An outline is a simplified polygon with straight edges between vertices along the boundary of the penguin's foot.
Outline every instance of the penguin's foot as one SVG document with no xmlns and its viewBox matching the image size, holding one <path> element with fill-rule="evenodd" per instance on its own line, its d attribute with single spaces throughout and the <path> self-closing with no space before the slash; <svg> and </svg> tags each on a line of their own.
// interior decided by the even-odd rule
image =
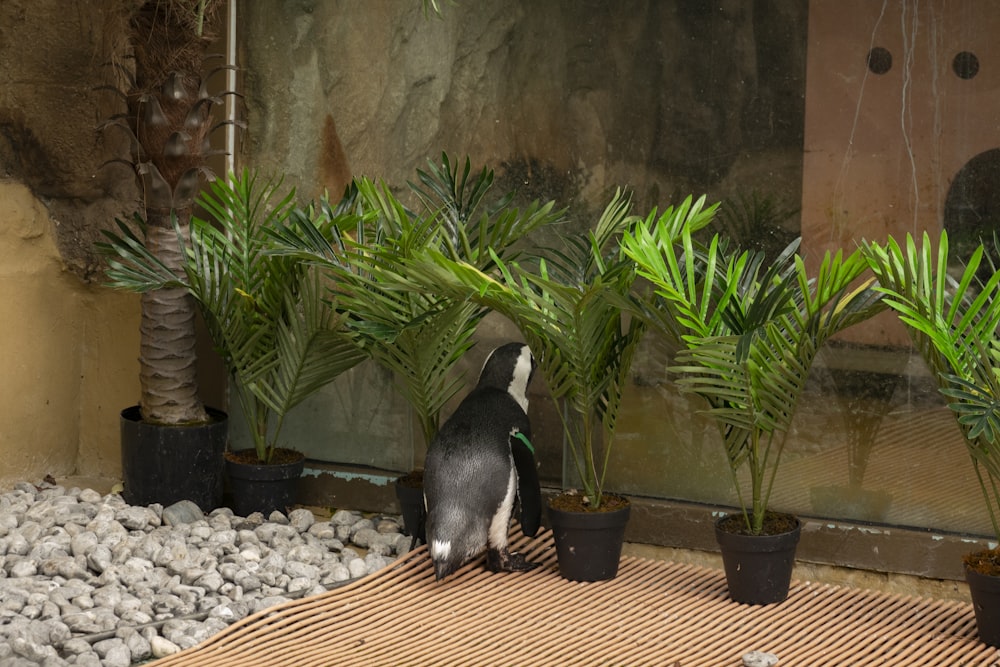
<svg viewBox="0 0 1000 667">
<path fill-rule="evenodd" d="M 528 562 L 522 554 L 511 552 L 505 547 L 500 549 L 489 548 L 487 552 L 486 564 L 489 570 L 493 572 L 508 572 L 529 571 L 539 566 L 539 563 Z"/>
</svg>

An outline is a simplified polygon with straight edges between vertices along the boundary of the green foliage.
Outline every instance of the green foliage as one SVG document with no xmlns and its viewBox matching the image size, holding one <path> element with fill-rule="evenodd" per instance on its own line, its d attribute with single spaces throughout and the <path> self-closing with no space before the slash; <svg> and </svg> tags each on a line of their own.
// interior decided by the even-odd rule
<svg viewBox="0 0 1000 667">
<path fill-rule="evenodd" d="M 619 190 L 607 206 L 595 228 L 585 236 L 565 238 L 565 247 L 543 249 L 540 256 L 520 261 L 506 260 L 490 249 L 496 271 L 490 271 L 431 247 L 414 256 L 406 265 L 407 276 L 419 286 L 441 290 L 455 300 L 473 300 L 506 316 L 518 327 L 537 360 L 562 421 L 567 444 L 591 507 L 599 509 L 622 396 L 632 358 L 646 326 L 640 319 L 623 317 L 620 301 L 632 301 L 631 290 L 635 275 L 632 264 L 621 254 L 617 240 L 636 218 L 628 214 L 630 199 Z"/>
<path fill-rule="evenodd" d="M 234 382 L 233 387 L 249 424 L 259 461 L 267 463 L 272 458 L 286 413 L 327 383 L 365 358 L 349 329 L 343 326 L 347 317 L 329 297 L 329 287 L 318 271 L 293 257 L 273 253 L 271 231 L 289 224 L 294 191 L 280 198 L 276 181 L 259 183 L 257 175 L 245 171 L 230 183 L 215 181 L 199 202 L 211 219 L 192 218 L 189 244 L 177 225 L 177 241 L 185 250 L 184 274 L 173 272 L 161 263 L 129 227 L 120 222 L 117 233 L 107 233 L 109 241 L 100 247 L 110 258 L 108 276 L 115 287 L 137 291 L 174 287 L 186 289 L 199 305 L 211 338 Z M 354 223 L 355 215 L 340 211 L 336 218 L 338 224 Z"/>
<path fill-rule="evenodd" d="M 1000 275 L 997 271 L 996 238 L 990 255 L 983 244 L 979 244 L 956 279 L 949 272 L 950 251 L 947 232 L 943 231 L 937 240 L 925 232 L 919 245 L 912 235 L 908 234 L 903 245 L 891 237 L 883 244 L 864 241 L 863 250 L 888 304 L 906 325 L 920 354 L 937 378 L 939 390 L 955 414 L 981 487 L 996 537 L 1000 539 L 1000 407 L 1000 381 L 998 377 L 1000 342 L 997 329 L 1000 324 Z"/>
<path fill-rule="evenodd" d="M 679 373 L 679 389 L 702 396 L 709 403 L 707 413 L 718 423 L 748 530 L 760 534 L 787 433 L 816 354 L 828 337 L 875 314 L 880 308 L 878 295 L 866 284 L 850 292 L 850 286 L 868 267 L 860 253 L 825 255 L 815 278 L 809 278 L 804 261 L 797 255 L 798 241 L 791 243 L 772 261 L 761 251 L 729 250 L 727 242 L 717 232 L 706 246 L 696 242 L 692 234 L 710 222 L 716 207 L 704 208 L 704 197 L 693 203 L 691 198 L 657 218 L 656 211 L 623 240 L 623 251 L 636 262 L 638 274 L 652 283 L 654 294 L 642 315 L 678 349 L 673 371 Z M 737 475 L 743 466 L 748 470 L 751 487 L 749 501 Z"/>
<path fill-rule="evenodd" d="M 398 389 L 415 411 L 427 445 L 437 432 L 443 407 L 463 388 L 462 380 L 453 373 L 455 365 L 473 344 L 473 335 L 487 309 L 473 301 L 449 299 L 433 286 L 415 290 L 404 268 L 408 259 L 429 249 L 487 271 L 494 267 L 494 258 L 516 256 L 515 243 L 536 228 L 559 218 L 550 204 L 533 203 L 523 211 L 509 207 L 510 195 L 488 205 L 486 198 L 493 185 L 493 172 L 485 168 L 474 174 L 468 157 L 461 169 L 443 153 L 439 163 L 429 162 L 428 171 L 418 170 L 418 184 L 410 184 L 422 205 L 419 213 L 410 212 L 385 185 L 362 178 L 356 179 L 339 205 L 359 212 L 358 224 L 350 230 L 339 224 L 328 201 L 324 200 L 294 226 L 283 227 L 276 236 L 284 251 L 306 259 L 330 274 L 338 286 L 338 301 L 352 314 L 347 323 L 376 362 L 395 373 Z"/>
<path fill-rule="evenodd" d="M 795 207 L 783 206 L 774 195 L 761 192 L 755 189 L 748 192 L 739 192 L 736 197 L 726 200 L 720 207 L 717 216 L 710 228 L 713 233 L 718 232 L 723 238 L 727 238 L 741 250 L 759 251 L 764 253 L 769 260 L 773 259 L 796 238 L 797 234 L 785 228 L 785 223 L 800 211 Z"/>
</svg>

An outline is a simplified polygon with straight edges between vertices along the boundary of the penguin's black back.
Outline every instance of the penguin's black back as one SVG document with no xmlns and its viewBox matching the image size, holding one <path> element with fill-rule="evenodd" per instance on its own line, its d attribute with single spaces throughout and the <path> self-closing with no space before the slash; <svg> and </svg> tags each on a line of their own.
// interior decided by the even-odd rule
<svg viewBox="0 0 1000 667">
<path fill-rule="evenodd" d="M 502 346 L 493 351 L 485 363 L 477 385 L 442 426 L 428 450 L 424 473 L 424 492 L 427 509 L 427 537 L 435 563 L 436 575 L 441 578 L 486 548 L 491 525 L 497 517 L 510 513 L 515 479 L 519 489 L 525 484 L 531 485 L 532 506 L 537 505 L 540 515 L 540 494 L 533 456 L 527 455 L 530 469 L 522 480 L 516 467 L 526 459 L 519 449 L 516 455 L 511 442 L 516 433 L 530 434 L 526 393 L 535 366 L 530 352 L 524 344 L 513 343 Z M 537 529 L 538 520 L 531 518 L 532 533 Z"/>
<path fill-rule="evenodd" d="M 428 453 L 426 468 L 442 472 L 424 486 L 430 503 L 437 502 L 439 494 L 452 501 L 466 500 L 470 510 L 480 507 L 494 507 L 503 499 L 509 475 L 511 457 L 509 439 L 513 431 L 520 431 L 530 438 L 530 424 L 527 416 L 516 401 L 503 389 L 488 386 L 479 387 L 469 394 L 443 426 Z M 467 493 L 474 488 L 479 490 L 477 494 Z"/>
</svg>

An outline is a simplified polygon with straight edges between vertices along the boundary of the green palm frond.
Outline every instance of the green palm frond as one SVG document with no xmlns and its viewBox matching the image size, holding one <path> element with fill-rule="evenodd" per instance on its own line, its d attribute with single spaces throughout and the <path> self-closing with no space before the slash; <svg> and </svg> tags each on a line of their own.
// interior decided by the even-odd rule
<svg viewBox="0 0 1000 667">
<path fill-rule="evenodd" d="M 427 444 L 436 433 L 442 408 L 462 389 L 462 380 L 454 374 L 455 365 L 473 344 L 473 335 L 487 308 L 469 300 L 454 300 L 433 286 L 417 289 L 405 269 L 407 259 L 430 250 L 485 271 L 495 270 L 494 257 L 513 256 L 515 244 L 531 231 L 560 217 L 551 204 L 534 203 L 523 211 L 510 208 L 510 195 L 488 203 L 494 173 L 486 168 L 474 173 L 467 158 L 461 171 L 444 153 L 439 163 L 430 162 L 427 170 L 418 171 L 419 184 L 410 184 L 420 203 L 420 211 L 411 211 L 401 203 L 386 184 L 357 178 L 335 209 L 327 200 L 292 215 L 293 224 L 281 226 L 273 236 L 282 253 L 297 256 L 324 269 L 336 286 L 336 301 L 352 315 L 346 325 L 381 366 L 393 371 L 400 392 L 415 411 Z M 353 229 L 333 222 L 336 208 L 349 208 L 357 215 L 358 223 Z"/>
<path fill-rule="evenodd" d="M 484 167 L 472 181 L 471 161 L 467 157 L 460 176 L 457 163 L 453 167 L 447 153 L 442 153 L 440 164 L 429 161 L 427 170 L 417 170 L 419 183 L 410 183 L 410 187 L 424 205 L 426 214 L 424 219 L 433 221 L 441 232 L 440 244 L 458 261 L 465 261 L 484 270 L 491 270 L 493 266 L 490 249 L 504 259 L 510 259 L 520 254 L 517 242 L 542 225 L 557 221 L 563 212 L 554 211 L 554 202 L 532 202 L 523 211 L 510 207 L 514 197 L 514 192 L 507 193 L 498 200 L 487 205 L 484 201 L 494 182 L 494 172 Z"/>
<path fill-rule="evenodd" d="M 397 389 L 421 419 L 425 442 L 432 440 L 437 431 L 443 407 L 462 389 L 464 384 L 461 378 L 452 372 L 456 363 L 473 346 L 475 329 L 470 323 L 479 321 L 481 307 L 474 303 L 453 302 L 434 310 L 428 309 L 424 317 L 402 325 L 394 334 L 392 344 L 372 346 L 371 350 L 374 359 L 384 367 L 394 372 Z"/>
<path fill-rule="evenodd" d="M 635 262 L 638 275 L 651 283 L 658 298 L 651 300 L 649 306 L 641 315 L 676 344 L 689 332 L 707 337 L 717 330 L 723 309 L 710 310 L 715 299 L 725 302 L 732 294 L 716 295 L 717 262 L 719 258 L 718 239 L 714 238 L 706 253 L 696 253 L 692 234 L 711 223 L 719 204 L 704 208 L 705 196 L 695 200 L 690 196 L 678 207 L 670 206 L 661 215 L 654 209 L 642 223 L 625 234 L 622 240 L 622 251 Z M 735 290 L 736 281 L 728 279 L 729 290 Z M 727 270 L 730 276 L 737 267 L 729 266 Z M 681 244 L 679 251 L 674 249 L 675 244 Z"/>
<path fill-rule="evenodd" d="M 494 173 L 484 166 L 474 181 L 470 181 L 471 169 L 471 159 L 466 158 L 461 176 L 458 164 L 452 166 L 450 159 L 446 153 L 442 153 L 440 164 L 428 160 L 428 170 L 417 169 L 419 184 L 410 184 L 413 191 L 420 197 L 428 211 L 440 211 L 448 220 L 449 230 L 453 235 L 457 233 L 457 228 L 468 226 L 475 216 L 494 180 Z M 488 217 L 494 216 L 507 207 L 513 199 L 513 193 L 508 193 L 482 214 Z"/>
<path fill-rule="evenodd" d="M 342 326 L 348 314 L 335 312 L 325 301 L 327 290 L 318 271 L 313 270 L 306 273 L 294 288 L 286 291 L 282 316 L 276 320 L 273 333 L 274 354 L 267 356 L 250 347 L 250 354 L 238 358 L 241 380 L 278 415 L 282 416 L 331 381 L 363 360 L 367 357 Z M 258 358 L 274 360 L 268 364 L 256 362 Z"/>
<path fill-rule="evenodd" d="M 95 245 L 98 251 L 107 258 L 108 268 L 106 272 L 109 287 L 136 292 L 144 292 L 158 289 L 184 286 L 183 278 L 175 273 L 161 260 L 159 256 L 148 248 L 145 242 L 147 227 L 145 221 L 137 213 L 132 222 L 139 231 L 141 236 L 134 231 L 133 227 L 118 218 L 115 222 L 117 230 L 101 230 L 106 240 Z M 176 215 L 172 219 L 176 227 Z"/>
<path fill-rule="evenodd" d="M 732 252 L 718 233 L 706 245 L 694 241 L 693 233 L 710 222 L 716 208 L 703 209 L 703 198 L 659 218 L 652 214 L 623 240 L 623 251 L 636 262 L 638 274 L 650 282 L 655 294 L 641 315 L 678 349 L 672 371 L 679 374 L 679 389 L 702 396 L 708 404 L 707 412 L 718 424 L 749 530 L 759 533 L 785 439 L 817 351 L 830 336 L 872 315 L 880 309 L 879 296 L 867 284 L 853 290 L 849 288 L 868 267 L 858 251 L 844 258 L 843 253 L 825 254 L 816 277 L 810 277 L 798 252 L 799 239 L 792 242 L 772 260 L 759 251 Z M 752 493 L 747 503 L 736 474 L 744 466 L 749 472 Z"/>
<path fill-rule="evenodd" d="M 294 190 L 282 195 L 279 180 L 261 180 L 257 174 L 248 170 L 226 182 L 216 180 L 198 201 L 209 217 L 191 219 L 188 240 L 180 226 L 175 224 L 178 241 L 185 249 L 184 275 L 171 275 L 127 226 L 119 224 L 119 234 L 109 234 L 105 250 L 115 258 L 109 277 L 119 285 L 140 291 L 166 286 L 183 287 L 195 298 L 210 335 L 234 383 L 234 390 L 247 417 L 259 460 L 268 462 L 278 442 L 281 424 L 288 411 L 328 382 L 360 362 L 366 355 L 345 323 L 349 315 L 342 311 L 316 270 L 294 256 L 273 252 L 274 239 L 279 230 L 303 228 L 292 218 Z M 357 215 L 346 209 L 337 212 L 335 224 L 346 228 L 357 224 Z"/>
<path fill-rule="evenodd" d="M 983 243 L 977 247 L 955 278 L 949 271 L 950 256 L 947 232 L 943 230 L 936 241 L 925 231 L 919 244 L 909 233 L 903 244 L 890 237 L 885 244 L 863 241 L 863 252 L 878 281 L 877 289 L 907 327 L 917 349 L 937 380 L 939 390 L 954 413 L 965 438 L 967 449 L 975 469 L 995 534 L 1000 540 L 1000 443 L 998 439 L 1000 382 L 997 378 L 1000 317 L 1000 276 L 995 238 L 991 253 Z"/>
<path fill-rule="evenodd" d="M 959 424 L 963 427 L 966 436 L 971 442 L 981 438 L 987 443 L 992 444 L 1000 442 L 1000 395 L 995 377 L 988 391 L 981 385 L 950 374 L 944 374 L 943 378 L 945 385 L 940 389 L 941 393 L 950 398 L 949 407 L 955 412 Z M 983 463 L 995 468 L 997 464 L 988 458 Z"/>
<path fill-rule="evenodd" d="M 457 301 L 472 300 L 505 316 L 518 327 L 537 360 L 563 423 L 568 447 L 586 493 L 594 507 L 600 507 L 604 479 L 621 400 L 632 357 L 645 328 L 643 320 L 624 317 L 619 302 L 632 299 L 631 287 L 635 277 L 631 262 L 616 250 L 619 237 L 637 219 L 629 214 L 629 197 L 619 190 L 607 206 L 595 228 L 581 239 L 568 239 L 564 248 L 543 250 L 541 258 L 523 262 L 507 261 L 491 250 L 495 273 L 456 259 L 439 249 L 428 249 L 407 261 L 405 272 L 417 284 L 436 289 Z"/>
</svg>

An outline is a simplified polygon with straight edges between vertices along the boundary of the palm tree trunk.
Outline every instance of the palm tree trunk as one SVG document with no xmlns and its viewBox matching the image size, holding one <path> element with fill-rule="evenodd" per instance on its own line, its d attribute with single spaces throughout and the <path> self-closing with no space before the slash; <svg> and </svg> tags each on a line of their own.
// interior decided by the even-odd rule
<svg viewBox="0 0 1000 667">
<path fill-rule="evenodd" d="M 209 418 L 198 395 L 195 317 L 195 304 L 190 294 L 185 289 L 161 289 L 143 294 L 141 299 L 140 348 L 140 382 L 141 390 L 140 407 L 144 421 L 167 424 L 182 424 L 204 422 Z M 183 256 L 173 225 L 159 220 L 150 210 L 147 245 L 165 263 L 177 272 L 183 272 Z M 188 228 L 186 219 L 180 226 L 184 231 Z"/>
<path fill-rule="evenodd" d="M 226 4 L 220 0 L 144 0 L 133 4 L 129 24 L 135 71 L 127 94 L 129 114 L 140 149 L 134 157 L 144 181 L 148 249 L 176 273 L 183 273 L 184 251 L 178 243 L 173 214 L 183 235 L 187 234 L 201 169 L 205 167 L 206 157 L 204 151 L 212 124 L 210 109 L 218 101 L 202 90 L 202 72 L 206 50 L 215 37 L 204 30 L 205 23 Z M 140 358 L 141 411 L 144 421 L 174 425 L 209 421 L 198 394 L 194 299 L 182 289 L 164 289 L 142 295 Z"/>
</svg>

